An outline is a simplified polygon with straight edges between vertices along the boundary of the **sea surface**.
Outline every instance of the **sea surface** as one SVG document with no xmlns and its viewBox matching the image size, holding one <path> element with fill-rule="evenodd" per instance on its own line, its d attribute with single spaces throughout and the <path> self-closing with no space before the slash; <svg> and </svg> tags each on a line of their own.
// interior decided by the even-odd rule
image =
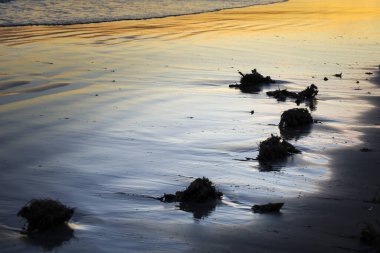
<svg viewBox="0 0 380 253">
<path fill-rule="evenodd" d="M 121 20 L 154 18 L 189 14 L 200 13 L 219 10 L 280 2 L 283 0 L 85 0 L 6 0 L 0 0 L 0 26 L 37 25 L 45 24 L 50 25 L 54 25 L 101 22 Z"/>
</svg>

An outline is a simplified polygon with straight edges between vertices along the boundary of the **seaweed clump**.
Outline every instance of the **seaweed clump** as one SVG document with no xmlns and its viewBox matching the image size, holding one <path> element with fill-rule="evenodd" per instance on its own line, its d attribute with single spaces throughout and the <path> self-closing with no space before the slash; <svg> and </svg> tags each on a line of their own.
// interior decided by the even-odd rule
<svg viewBox="0 0 380 253">
<path fill-rule="evenodd" d="M 279 125 L 280 128 L 296 127 L 314 123 L 313 122 L 313 119 L 311 115 L 307 109 L 301 108 L 293 108 L 282 113 L 281 118 Z"/>
<path fill-rule="evenodd" d="M 206 217 L 213 211 L 214 211 L 218 202 L 223 195 L 221 192 L 217 191 L 215 187 L 211 181 L 207 178 L 203 177 L 195 180 L 183 191 L 178 191 L 174 194 L 164 194 L 162 197 L 158 198 L 160 201 L 168 203 L 175 202 L 180 202 L 179 206 L 180 210 L 192 213 L 194 218 L 199 219 Z"/>
<path fill-rule="evenodd" d="M 303 101 L 306 100 L 314 99 L 318 93 L 319 91 L 317 86 L 313 84 L 312 84 L 309 86 L 304 90 L 298 93 L 298 97 L 296 101 L 296 104 L 298 100 L 298 104 Z"/>
<path fill-rule="evenodd" d="M 270 162 L 275 161 L 286 158 L 287 157 L 293 154 L 301 153 L 301 151 L 297 149 L 291 144 L 280 137 L 278 136 L 272 135 L 271 137 L 266 140 L 261 142 L 259 146 L 259 153 L 257 157 L 258 161 L 263 162 Z"/>
<path fill-rule="evenodd" d="M 317 86 L 313 84 L 310 85 L 300 92 L 291 92 L 286 89 L 280 90 L 280 89 L 273 91 L 269 91 L 266 93 L 268 96 L 276 98 L 279 101 L 285 101 L 289 98 L 291 99 L 295 99 L 296 104 L 298 105 L 303 102 L 306 101 L 312 101 L 317 95 L 319 91 Z"/>
<path fill-rule="evenodd" d="M 279 212 L 282 207 L 283 207 L 284 203 L 267 203 L 269 204 L 259 205 L 254 205 L 252 208 L 253 212 L 256 213 L 272 213 Z"/>
<path fill-rule="evenodd" d="M 22 217 L 26 219 L 28 224 L 27 228 L 27 232 L 42 231 L 53 228 L 63 225 L 69 221 L 74 213 L 75 208 L 68 207 L 64 205 L 60 202 L 55 200 L 49 199 L 33 199 L 24 206 L 20 210 L 17 215 Z"/>
<path fill-rule="evenodd" d="M 233 88 L 239 88 L 242 92 L 249 93 L 253 93 L 261 91 L 263 83 L 264 84 L 268 84 L 275 83 L 275 81 L 269 76 L 264 77 L 263 75 L 259 73 L 256 69 L 252 69 L 251 73 L 245 74 L 239 71 L 240 76 L 241 74 L 240 84 L 233 84 L 228 87 Z"/>
<path fill-rule="evenodd" d="M 178 191 L 174 194 L 165 194 L 159 199 L 163 202 L 182 202 L 203 203 L 210 202 L 220 200 L 223 195 L 221 192 L 217 191 L 215 187 L 211 181 L 207 178 L 203 177 L 204 178 L 199 178 L 195 180 L 189 185 L 185 191 Z"/>
<path fill-rule="evenodd" d="M 369 202 L 372 203 L 376 204 L 380 204 L 380 192 L 377 192 L 374 196 Z"/>
<path fill-rule="evenodd" d="M 375 252 L 380 252 L 380 231 L 373 225 L 368 223 L 364 223 L 364 227 L 361 230 L 360 235 L 360 239 L 362 243 L 373 246 L 372 247 L 372 250 L 378 250 Z M 380 229 L 380 224 L 378 220 L 376 220 L 377 227 L 379 227 Z"/>
</svg>

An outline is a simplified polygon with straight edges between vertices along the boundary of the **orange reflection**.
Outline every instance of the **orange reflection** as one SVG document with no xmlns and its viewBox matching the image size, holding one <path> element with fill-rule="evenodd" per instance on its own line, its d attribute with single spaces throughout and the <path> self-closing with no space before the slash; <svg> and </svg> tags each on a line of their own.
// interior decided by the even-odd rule
<svg viewBox="0 0 380 253">
<path fill-rule="evenodd" d="M 277 33 L 304 32 L 311 28 L 329 30 L 339 29 L 340 33 L 345 33 L 349 34 L 361 32 L 373 32 L 378 38 L 380 31 L 380 2 L 376 0 L 361 1 L 351 0 L 336 0 L 332 1 L 322 0 L 313 0 L 309 1 L 303 0 L 292 0 L 288 2 L 246 8 L 226 10 L 217 12 L 157 19 L 121 21 L 105 23 L 61 26 L 37 26 L 0 28 L 0 43 L 14 45 L 44 40 L 58 39 L 62 42 L 69 42 L 75 38 L 92 40 L 100 45 L 105 44 L 112 44 L 127 43 L 131 41 L 143 41 L 148 39 L 157 38 L 165 40 L 191 38 L 205 35 L 209 40 L 214 36 L 245 36 L 247 32 L 264 32 Z"/>
</svg>

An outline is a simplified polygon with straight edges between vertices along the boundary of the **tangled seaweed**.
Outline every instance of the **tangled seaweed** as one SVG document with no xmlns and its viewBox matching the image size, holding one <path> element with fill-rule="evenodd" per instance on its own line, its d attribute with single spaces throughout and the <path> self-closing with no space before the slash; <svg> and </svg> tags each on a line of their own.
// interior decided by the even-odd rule
<svg viewBox="0 0 380 253">
<path fill-rule="evenodd" d="M 266 92 L 266 93 L 268 96 L 276 98 L 279 101 L 286 101 L 287 98 L 297 99 L 298 97 L 298 93 L 294 92 L 291 92 L 286 89 L 280 90 L 282 89 L 277 89 L 279 90 L 271 91 Z"/>
<path fill-rule="evenodd" d="M 230 88 L 237 88 L 241 90 L 242 92 L 247 93 L 253 93 L 261 91 L 263 83 L 264 84 L 269 84 L 274 83 L 276 82 L 270 78 L 272 77 L 268 76 L 264 77 L 263 75 L 259 73 L 256 69 L 252 69 L 251 73 L 245 74 L 239 71 L 240 76 L 241 74 L 240 84 L 237 84 L 229 85 Z"/>
<path fill-rule="evenodd" d="M 62 225 L 69 221 L 74 213 L 74 208 L 67 207 L 60 202 L 55 200 L 49 199 L 33 199 L 24 206 L 20 210 L 17 215 L 22 217 L 26 219 L 28 223 L 27 232 L 42 231 Z"/>
<path fill-rule="evenodd" d="M 206 217 L 213 211 L 214 211 L 218 202 L 223 195 L 221 192 L 217 191 L 215 187 L 211 181 L 207 178 L 203 177 L 195 180 L 189 185 L 185 191 L 178 191 L 174 194 L 164 194 L 162 197 L 158 198 L 160 201 L 168 203 L 175 202 L 180 202 L 179 206 L 180 210 L 192 213 L 194 218 L 199 219 Z"/>
<path fill-rule="evenodd" d="M 189 185 L 185 191 L 178 191 L 174 194 L 163 194 L 165 195 L 159 199 L 163 202 L 186 202 L 199 203 L 203 203 L 220 200 L 223 195 L 221 192 L 217 191 L 215 187 L 211 181 L 207 178 L 203 177 L 204 178 L 199 178 L 195 180 Z"/>
<path fill-rule="evenodd" d="M 363 152 L 371 152 L 374 150 L 367 148 L 362 148 L 358 151 Z"/>
<path fill-rule="evenodd" d="M 313 122 L 313 119 L 311 115 L 307 109 L 301 108 L 294 108 L 286 111 L 282 113 L 281 118 L 279 125 L 280 128 L 296 127 L 314 123 Z"/>
<path fill-rule="evenodd" d="M 293 92 L 287 91 L 287 89 L 280 90 L 280 89 L 273 91 L 269 91 L 266 93 L 268 96 L 276 98 L 279 101 L 285 101 L 289 98 L 290 99 L 295 99 L 296 104 L 298 105 L 303 102 L 306 101 L 311 101 L 315 98 L 319 91 L 317 86 L 313 84 L 312 84 L 300 92 Z"/>
<path fill-rule="evenodd" d="M 283 207 L 284 203 L 267 203 L 269 204 L 259 205 L 254 205 L 252 208 L 253 212 L 258 213 L 272 213 L 279 212 L 282 207 Z"/>
<path fill-rule="evenodd" d="M 312 84 L 309 86 L 304 90 L 298 93 L 298 97 L 296 101 L 296 104 L 298 100 L 298 104 L 299 103 L 305 100 L 310 99 L 308 100 L 315 98 L 319 91 L 317 86 L 313 84 Z"/>
<path fill-rule="evenodd" d="M 259 153 L 257 157 L 258 161 L 263 162 L 270 162 L 280 160 L 285 158 L 293 154 L 301 153 L 301 151 L 297 149 L 291 144 L 281 138 L 281 137 L 273 135 L 267 139 L 266 140 L 261 142 L 259 146 Z"/>
<path fill-rule="evenodd" d="M 376 250 L 376 252 L 380 252 L 380 231 L 377 229 L 380 228 L 380 224 L 378 220 L 376 220 L 376 224 L 377 226 L 367 223 L 364 223 L 364 227 L 362 227 L 360 234 L 360 239 L 362 243 L 372 246 L 372 250 Z"/>
<path fill-rule="evenodd" d="M 380 192 L 377 192 L 369 202 L 372 203 L 376 204 L 380 204 Z"/>
</svg>

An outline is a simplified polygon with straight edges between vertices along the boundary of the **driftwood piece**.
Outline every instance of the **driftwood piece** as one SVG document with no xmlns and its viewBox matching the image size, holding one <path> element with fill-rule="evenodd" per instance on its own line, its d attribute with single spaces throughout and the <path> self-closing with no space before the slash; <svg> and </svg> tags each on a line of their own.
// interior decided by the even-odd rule
<svg viewBox="0 0 380 253">
<path fill-rule="evenodd" d="M 283 207 L 284 203 L 267 203 L 269 204 L 259 205 L 254 205 L 252 208 L 253 212 L 258 213 L 272 213 L 279 212 L 282 207 Z"/>
<path fill-rule="evenodd" d="M 231 88 L 237 88 L 241 90 L 242 92 L 247 93 L 255 93 L 261 91 L 263 85 L 268 84 L 275 83 L 275 81 L 269 76 L 264 77 L 263 75 L 259 73 L 256 69 L 254 69 L 250 72 L 252 73 L 244 74 L 241 71 L 237 72 L 241 75 L 240 84 L 232 84 L 228 86 Z"/>
</svg>

